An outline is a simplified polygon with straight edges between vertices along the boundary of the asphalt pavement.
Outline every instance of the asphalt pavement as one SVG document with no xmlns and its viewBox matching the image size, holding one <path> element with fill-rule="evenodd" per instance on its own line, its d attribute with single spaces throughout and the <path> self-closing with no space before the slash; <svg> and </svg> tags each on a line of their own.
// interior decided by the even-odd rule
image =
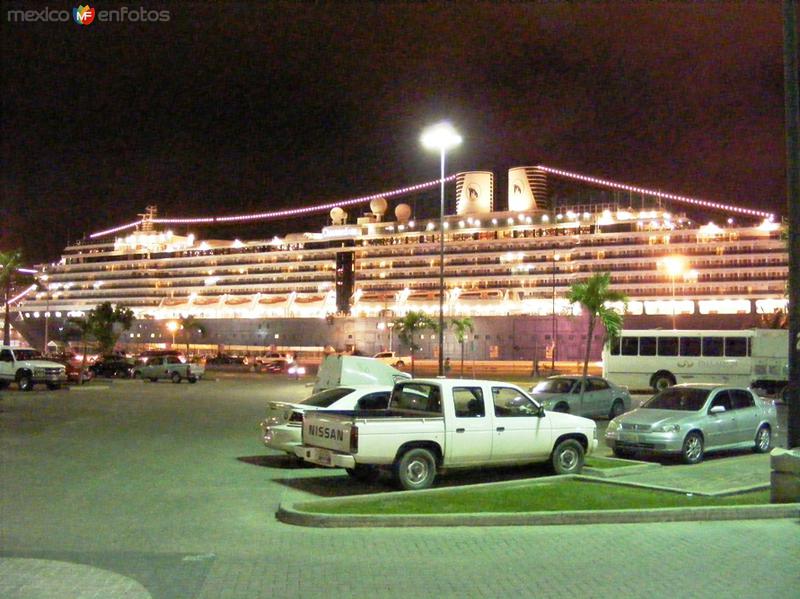
<svg viewBox="0 0 800 599">
<path fill-rule="evenodd" d="M 210 599 L 266 597 L 487 597 L 516 596 L 557 597 L 588 596 L 631 597 L 796 597 L 799 586 L 800 523 L 792 519 L 715 522 L 628 524 L 582 526 L 397 529 L 309 529 L 282 524 L 273 517 L 280 503 L 319 497 L 394 492 L 387 484 L 359 484 L 340 472 L 300 466 L 260 444 L 258 425 L 269 399 L 297 399 L 308 391 L 303 384 L 273 375 L 236 375 L 194 385 L 132 381 L 101 382 L 80 390 L 3 392 L 0 401 L 0 598 L 18 599 L 89 597 Z M 440 484 L 448 485 L 544 475 L 535 469 L 509 469 L 444 477 Z M 703 465 L 719 463 L 730 470 L 764 471 L 756 456 L 745 453 L 711 458 Z M 666 461 L 659 470 L 675 473 L 684 466 Z"/>
</svg>

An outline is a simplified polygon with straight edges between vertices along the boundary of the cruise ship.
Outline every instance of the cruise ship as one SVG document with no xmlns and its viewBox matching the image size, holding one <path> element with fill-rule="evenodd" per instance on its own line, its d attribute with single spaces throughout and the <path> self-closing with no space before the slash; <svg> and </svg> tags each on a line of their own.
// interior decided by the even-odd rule
<svg viewBox="0 0 800 599">
<path fill-rule="evenodd" d="M 611 272 L 613 287 L 628 294 L 630 302 L 616 307 L 625 314 L 625 328 L 747 328 L 784 307 L 789 256 L 778 223 L 766 212 L 713 203 L 540 166 L 510 168 L 506 203 L 495 206 L 495 173 L 484 171 L 463 172 L 447 178 L 450 213 L 444 216 L 444 309 L 446 318 L 471 316 L 475 325 L 465 348 L 473 359 L 537 359 L 557 355 L 559 360 L 579 360 L 586 346 L 585 316 L 565 299 L 571 285 L 598 272 Z M 416 215 L 410 203 L 396 202 L 394 192 L 331 209 L 317 230 L 253 240 L 202 238 L 203 219 L 165 219 L 151 205 L 135 223 L 90 236 L 66 248 L 59 261 L 38 266 L 40 286 L 15 305 L 14 325 L 37 347 L 49 340 L 74 338 L 65 321 L 106 301 L 131 308 L 137 317 L 133 327 L 121 334 L 120 343 L 134 350 L 188 343 L 206 351 L 256 351 L 279 348 L 356 350 L 365 354 L 401 348 L 393 327 L 395 320 L 413 309 L 439 315 L 440 215 Z M 172 330 L 168 323 L 189 315 L 203 323 L 204 333 Z M 434 331 L 420 332 L 421 357 L 436 357 L 438 344 Z M 449 331 L 444 338 L 446 355 L 460 356 L 460 345 Z M 597 357 L 603 341 L 601 330 L 592 342 Z M 344 210 L 365 209 L 351 216 Z"/>
</svg>

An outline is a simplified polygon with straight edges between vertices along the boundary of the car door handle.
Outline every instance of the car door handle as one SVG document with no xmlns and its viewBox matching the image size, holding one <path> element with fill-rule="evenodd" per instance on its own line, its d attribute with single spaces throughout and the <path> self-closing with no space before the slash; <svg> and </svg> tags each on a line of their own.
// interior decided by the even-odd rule
<svg viewBox="0 0 800 599">
<path fill-rule="evenodd" d="M 455 432 L 458 433 L 464 433 L 465 431 L 465 429 L 463 428 L 457 428 Z"/>
<path fill-rule="evenodd" d="M 496 430 L 498 432 L 503 432 L 505 429 L 505 427 L 497 427 Z"/>
</svg>

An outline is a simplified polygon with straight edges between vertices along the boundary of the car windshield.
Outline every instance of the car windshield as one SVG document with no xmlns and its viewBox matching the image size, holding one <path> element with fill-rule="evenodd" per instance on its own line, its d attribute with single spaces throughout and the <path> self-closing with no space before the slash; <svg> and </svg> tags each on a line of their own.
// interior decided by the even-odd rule
<svg viewBox="0 0 800 599">
<path fill-rule="evenodd" d="M 354 388 L 335 388 L 323 391 L 313 395 L 300 402 L 301 404 L 322 408 L 327 408 L 335 402 L 353 392 Z"/>
<path fill-rule="evenodd" d="M 31 349 L 22 349 L 20 350 L 14 350 L 14 353 L 16 360 L 30 360 L 43 359 L 42 355 L 39 351 Z"/>
<path fill-rule="evenodd" d="M 576 379 L 570 379 L 560 378 L 558 379 L 549 379 L 539 382 L 532 390 L 533 393 L 547 393 L 560 394 L 569 393 L 573 386 Z"/>
<path fill-rule="evenodd" d="M 699 411 L 703 406 L 710 393 L 711 389 L 689 388 L 676 388 L 672 387 L 664 390 L 646 402 L 642 407 L 649 409 L 658 409 L 684 411 Z"/>
</svg>

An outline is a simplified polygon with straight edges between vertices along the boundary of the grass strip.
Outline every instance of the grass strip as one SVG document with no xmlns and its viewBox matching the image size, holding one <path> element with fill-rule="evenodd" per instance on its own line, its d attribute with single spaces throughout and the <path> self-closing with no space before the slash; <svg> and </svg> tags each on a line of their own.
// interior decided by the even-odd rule
<svg viewBox="0 0 800 599">
<path fill-rule="evenodd" d="M 769 504 L 769 491 L 765 490 L 724 497 L 709 497 L 621 486 L 617 485 L 569 480 L 499 488 L 486 487 L 478 488 L 460 488 L 434 494 L 423 493 L 398 495 L 390 493 L 378 495 L 368 499 L 344 499 L 334 502 L 307 502 L 296 505 L 298 509 L 314 513 L 391 515 L 406 514 L 504 513 L 524 512 L 626 509 L 643 509 L 681 507 Z"/>
<path fill-rule="evenodd" d="M 638 465 L 637 462 L 623 460 L 603 458 L 603 457 L 590 456 L 585 459 L 585 466 L 600 469 L 610 469 Z"/>
</svg>

